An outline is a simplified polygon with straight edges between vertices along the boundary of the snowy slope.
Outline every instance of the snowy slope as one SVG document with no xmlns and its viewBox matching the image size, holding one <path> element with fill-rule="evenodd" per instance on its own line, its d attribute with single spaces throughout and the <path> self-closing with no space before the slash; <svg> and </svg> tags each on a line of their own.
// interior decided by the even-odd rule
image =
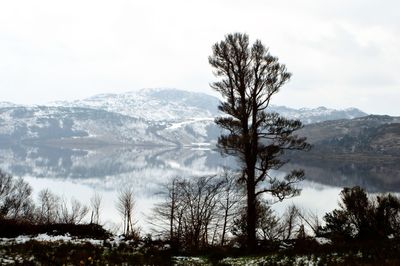
<svg viewBox="0 0 400 266">
<path fill-rule="evenodd" d="M 290 108 L 283 106 L 276 106 L 272 105 L 269 110 L 275 112 L 279 113 L 283 116 L 289 118 L 302 120 L 301 121 L 305 124 L 317 123 L 325 121 L 333 120 L 346 119 L 351 119 L 360 117 L 367 116 L 367 114 L 356 108 L 349 108 L 341 110 L 332 109 L 324 107 L 312 108 L 302 108 L 298 109 Z"/>
<path fill-rule="evenodd" d="M 42 106 L 21 106 L 8 103 L 0 103 L 0 142 L 4 143 L 27 142 L 37 141 L 56 144 L 80 145 L 85 144 L 137 144 L 146 145 L 201 146 L 205 143 L 215 143 L 220 131 L 214 123 L 214 118 L 219 115 L 217 107 L 219 102 L 218 98 L 207 94 L 173 89 L 143 89 L 138 91 L 116 94 L 104 94 L 96 95 L 86 99 L 69 102 L 57 102 Z M 282 106 L 272 106 L 268 111 L 277 112 L 289 118 L 299 119 L 306 123 L 312 123 L 337 119 L 346 119 L 367 115 L 357 109 L 336 110 L 323 107 L 312 109 L 303 108 L 298 110 Z"/>
<path fill-rule="evenodd" d="M 55 102 L 48 104 L 54 106 L 61 106 L 78 107 L 100 109 L 150 121 L 176 121 L 180 122 L 189 119 L 210 118 L 219 115 L 217 108 L 219 103 L 219 99 L 213 96 L 202 93 L 185 91 L 174 89 L 141 89 L 143 90 L 117 94 L 99 94 L 86 99 L 69 102 Z M 283 106 L 279 106 L 271 105 L 268 111 L 277 112 L 286 117 L 289 118 L 302 120 L 305 124 L 315 123 L 329 120 L 346 119 L 350 119 L 368 115 L 356 108 L 349 108 L 341 110 L 331 109 L 325 107 L 296 109 Z"/>
<path fill-rule="evenodd" d="M 58 106 L 82 107 L 89 108 L 100 109 L 150 121 L 180 121 L 185 119 L 214 117 L 217 113 L 217 107 L 219 100 L 215 97 L 206 94 L 173 89 L 141 89 L 143 90 L 117 94 L 99 94 L 86 99 L 69 102 L 58 102 L 52 103 L 49 105 Z"/>
<path fill-rule="evenodd" d="M 0 108 L 0 143 L 40 142 L 72 145 L 91 144 L 129 144 L 152 145 L 188 145 L 199 142 L 209 142 L 216 138 L 217 133 L 212 119 L 208 119 L 187 120 L 183 123 L 174 123 L 166 121 L 161 123 L 136 118 L 120 114 L 97 109 L 76 107 L 54 107 L 39 106 L 35 107 L 10 107 Z"/>
</svg>

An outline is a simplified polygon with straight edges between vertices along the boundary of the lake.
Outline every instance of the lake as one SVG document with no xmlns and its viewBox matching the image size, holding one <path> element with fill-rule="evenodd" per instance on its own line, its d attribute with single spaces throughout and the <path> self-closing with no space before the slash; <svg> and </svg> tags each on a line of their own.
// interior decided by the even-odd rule
<svg viewBox="0 0 400 266">
<path fill-rule="evenodd" d="M 127 147 L 113 146 L 70 148 L 63 148 L 40 145 L 3 145 L 0 149 L 0 168 L 13 175 L 23 177 L 33 188 L 33 196 L 35 200 L 40 190 L 47 188 L 68 200 L 74 198 L 88 205 L 95 191 L 102 196 L 102 203 L 101 222 L 109 229 L 117 229 L 121 219 L 115 207 L 118 191 L 127 186 L 132 186 L 135 192 L 136 205 L 135 212 L 138 225 L 144 229 L 149 230 L 148 218 L 151 214 L 151 208 L 160 200 L 159 193 L 163 185 L 171 178 L 177 176 L 186 177 L 215 174 L 222 171 L 223 167 L 234 167 L 237 163 L 234 158 L 221 156 L 217 151 L 205 148 L 154 147 L 134 146 Z M 278 213 L 282 213 L 285 207 L 293 203 L 304 209 L 317 213 L 321 216 L 337 207 L 338 197 L 342 187 L 360 185 L 372 193 L 383 192 L 400 192 L 400 164 L 363 163 L 340 161 L 327 161 L 303 158 L 299 160 L 293 160 L 280 171 L 271 174 L 280 175 L 292 168 L 303 168 L 306 173 L 306 180 L 299 185 L 302 189 L 301 195 L 272 205 Z"/>
</svg>

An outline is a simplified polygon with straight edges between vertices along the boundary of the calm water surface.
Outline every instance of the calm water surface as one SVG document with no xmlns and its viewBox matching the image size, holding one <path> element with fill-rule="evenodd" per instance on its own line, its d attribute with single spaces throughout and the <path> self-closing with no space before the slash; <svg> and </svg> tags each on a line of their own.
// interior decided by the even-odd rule
<svg viewBox="0 0 400 266">
<path fill-rule="evenodd" d="M 18 146 L 0 147 L 0 168 L 16 176 L 21 176 L 32 185 L 35 199 L 40 190 L 47 188 L 66 199 L 75 198 L 88 205 L 92 196 L 96 192 L 102 196 L 103 204 L 101 215 L 101 220 L 107 228 L 117 229 L 121 219 L 115 208 L 115 204 L 119 190 L 127 186 L 132 186 L 135 192 L 136 204 L 135 211 L 138 223 L 142 228 L 149 230 L 148 218 L 151 214 L 151 209 L 160 199 L 157 193 L 162 189 L 162 185 L 174 176 L 180 176 L 187 177 L 201 175 L 208 175 L 218 173 L 224 167 L 233 167 L 237 165 L 232 157 L 221 157 L 218 152 L 207 149 L 175 148 L 159 147 L 93 147 L 81 149 L 59 148 L 44 146 Z M 292 162 L 282 170 L 285 171 L 291 168 L 303 168 L 306 172 L 306 180 L 300 184 L 302 191 L 300 196 L 274 204 L 273 208 L 280 214 L 287 205 L 294 203 L 300 207 L 321 215 L 337 207 L 338 195 L 343 186 L 350 186 L 359 185 L 371 192 L 400 192 L 400 165 L 388 165 L 360 164 L 352 162 L 330 162 L 304 160 Z M 274 175 L 283 175 L 284 172 L 275 172 Z"/>
</svg>

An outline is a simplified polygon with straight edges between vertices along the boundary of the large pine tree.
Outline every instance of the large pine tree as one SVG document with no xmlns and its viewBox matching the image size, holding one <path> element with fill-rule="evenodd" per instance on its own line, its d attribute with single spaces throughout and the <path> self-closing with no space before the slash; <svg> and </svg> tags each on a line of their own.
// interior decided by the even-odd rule
<svg viewBox="0 0 400 266">
<path fill-rule="evenodd" d="M 281 157 L 286 150 L 304 150 L 310 147 L 305 138 L 299 137 L 292 133 L 302 127 L 302 123 L 298 120 L 288 120 L 275 113 L 267 113 L 272 96 L 290 79 L 291 75 L 287 70 L 285 65 L 279 63 L 277 58 L 271 55 L 262 43 L 257 40 L 250 48 L 248 35 L 239 33 L 227 35 L 224 40 L 214 45 L 212 54 L 209 58 L 209 62 L 214 69 L 214 73 L 219 79 L 210 86 L 220 93 L 224 99 L 220 104 L 219 108 L 225 115 L 216 119 L 216 123 L 226 131 L 218 140 L 218 146 L 223 153 L 237 156 L 241 164 L 242 174 L 241 181 L 245 186 L 247 193 L 247 247 L 252 251 L 256 246 L 256 228 L 257 216 L 256 205 L 259 196 L 265 193 L 270 193 L 280 200 L 299 194 L 296 183 L 303 179 L 305 173 L 301 170 L 294 170 L 281 179 L 269 175 L 271 169 L 279 169 L 285 162 Z"/>
</svg>

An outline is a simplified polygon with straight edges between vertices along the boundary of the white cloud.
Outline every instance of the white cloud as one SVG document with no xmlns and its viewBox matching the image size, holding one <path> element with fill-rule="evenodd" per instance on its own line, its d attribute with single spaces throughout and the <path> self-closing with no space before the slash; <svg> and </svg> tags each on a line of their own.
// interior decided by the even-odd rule
<svg viewBox="0 0 400 266">
<path fill-rule="evenodd" d="M 259 38 L 285 63 L 294 75 L 292 80 L 276 98 L 276 103 L 297 106 L 359 107 L 368 112 L 400 115 L 400 90 L 400 76 L 396 73 L 400 66 L 400 25 L 396 12 L 400 7 L 396 1 L 336 1 L 279 1 L 243 0 L 199 1 L 185 0 L 155 1 L 134 1 L 130 0 L 110 1 L 53 1 L 17 1 L 0 2 L 0 99 L 20 103 L 42 103 L 54 100 L 80 98 L 103 92 L 119 92 L 147 87 L 171 87 L 211 92 L 208 85 L 214 79 L 207 61 L 212 44 L 222 39 L 226 33 L 240 31 L 248 33 L 252 39 Z"/>
</svg>

